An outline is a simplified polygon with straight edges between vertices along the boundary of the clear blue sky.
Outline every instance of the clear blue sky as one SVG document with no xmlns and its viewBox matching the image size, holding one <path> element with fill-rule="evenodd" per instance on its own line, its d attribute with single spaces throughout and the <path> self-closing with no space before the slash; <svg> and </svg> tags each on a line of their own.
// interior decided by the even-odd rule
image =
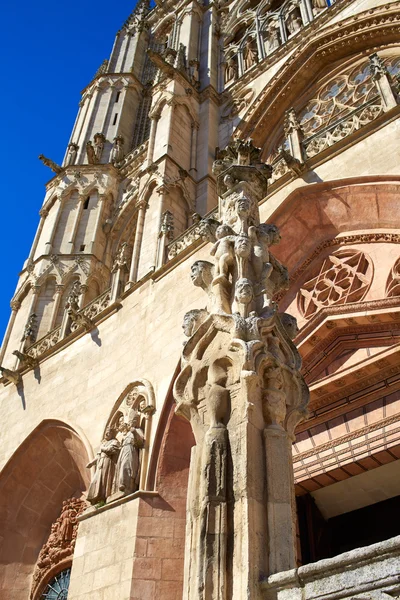
<svg viewBox="0 0 400 600">
<path fill-rule="evenodd" d="M 0 344 L 10 315 L 9 303 L 15 291 L 18 275 L 29 252 L 39 219 L 38 213 L 44 198 L 44 186 L 53 174 L 37 158 L 40 153 L 58 162 L 62 161 L 77 112 L 80 92 L 90 81 L 103 60 L 109 57 L 116 33 L 134 8 L 135 0 L 120 0 L 114 3 L 103 0 L 71 0 L 67 3 L 58 3 L 51 0 L 43 0 L 39 3 L 23 0 L 3 3 L 0 34 L 1 78 L 0 106 L 3 126 L 0 144 L 2 225 L 0 239 L 0 253 L 2 268 L 0 295 Z"/>
</svg>

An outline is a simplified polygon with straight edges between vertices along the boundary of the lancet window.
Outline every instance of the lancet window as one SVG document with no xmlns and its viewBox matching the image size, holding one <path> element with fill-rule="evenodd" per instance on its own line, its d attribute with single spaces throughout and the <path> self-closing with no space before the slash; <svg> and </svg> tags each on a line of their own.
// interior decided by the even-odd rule
<svg viewBox="0 0 400 600">
<path fill-rule="evenodd" d="M 291 0 L 279 1 L 263 0 L 254 8 L 244 10 L 232 34 L 226 36 L 224 48 L 225 60 L 225 84 L 231 83 L 255 64 L 271 54 L 278 48 L 292 38 L 303 27 L 309 23 L 322 12 L 331 6 L 333 0 Z"/>
</svg>

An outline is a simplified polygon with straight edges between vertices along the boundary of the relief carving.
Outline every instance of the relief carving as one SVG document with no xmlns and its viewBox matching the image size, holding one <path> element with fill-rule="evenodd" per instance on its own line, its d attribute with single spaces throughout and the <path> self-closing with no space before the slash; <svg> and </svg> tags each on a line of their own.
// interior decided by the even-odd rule
<svg viewBox="0 0 400 600">
<path fill-rule="evenodd" d="M 87 506 L 85 501 L 80 499 L 72 498 L 63 502 L 61 514 L 51 527 L 51 531 L 47 541 L 42 548 L 39 555 L 33 576 L 33 582 L 30 595 L 31 600 L 35 595 L 41 586 L 42 587 L 46 579 L 47 574 L 58 564 L 68 560 L 72 561 L 77 534 L 78 524 L 77 518 Z"/>
<path fill-rule="evenodd" d="M 393 297 L 400 296 L 400 258 L 397 259 L 392 268 L 386 284 L 386 297 Z"/>
</svg>

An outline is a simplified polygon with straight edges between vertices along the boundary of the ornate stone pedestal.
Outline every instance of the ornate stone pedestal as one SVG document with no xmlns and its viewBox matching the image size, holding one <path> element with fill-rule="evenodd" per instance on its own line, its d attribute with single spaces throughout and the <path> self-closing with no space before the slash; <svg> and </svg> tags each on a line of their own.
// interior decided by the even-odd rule
<svg viewBox="0 0 400 600">
<path fill-rule="evenodd" d="M 184 600 L 255 600 L 261 598 L 260 578 L 295 566 L 295 534 L 291 450 L 291 441 L 296 424 L 305 416 L 309 393 L 299 372 L 301 364 L 299 355 L 291 340 L 296 331 L 295 320 L 288 315 L 278 314 L 272 297 L 287 281 L 287 271 L 269 254 L 269 247 L 280 239 L 276 227 L 259 223 L 258 202 L 265 194 L 269 168 L 258 162 L 259 151 L 250 144 L 238 143 L 223 152 L 215 163 L 220 197 L 220 225 L 211 239 L 214 243 L 211 253 L 215 262 L 198 261 L 192 268 L 192 282 L 206 290 L 209 297 L 208 310 L 192 310 L 185 317 L 185 332 L 189 337 L 182 354 L 182 370 L 176 381 L 174 391 L 178 412 L 190 421 L 196 442 L 192 452 L 188 495 Z"/>
</svg>

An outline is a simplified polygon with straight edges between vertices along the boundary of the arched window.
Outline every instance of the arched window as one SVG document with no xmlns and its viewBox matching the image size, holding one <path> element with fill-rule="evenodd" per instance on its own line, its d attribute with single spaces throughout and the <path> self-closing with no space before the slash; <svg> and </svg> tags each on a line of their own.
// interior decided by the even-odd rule
<svg viewBox="0 0 400 600">
<path fill-rule="evenodd" d="M 71 572 L 71 568 L 67 568 L 54 576 L 46 586 L 41 596 L 42 600 L 67 600 Z"/>
</svg>

